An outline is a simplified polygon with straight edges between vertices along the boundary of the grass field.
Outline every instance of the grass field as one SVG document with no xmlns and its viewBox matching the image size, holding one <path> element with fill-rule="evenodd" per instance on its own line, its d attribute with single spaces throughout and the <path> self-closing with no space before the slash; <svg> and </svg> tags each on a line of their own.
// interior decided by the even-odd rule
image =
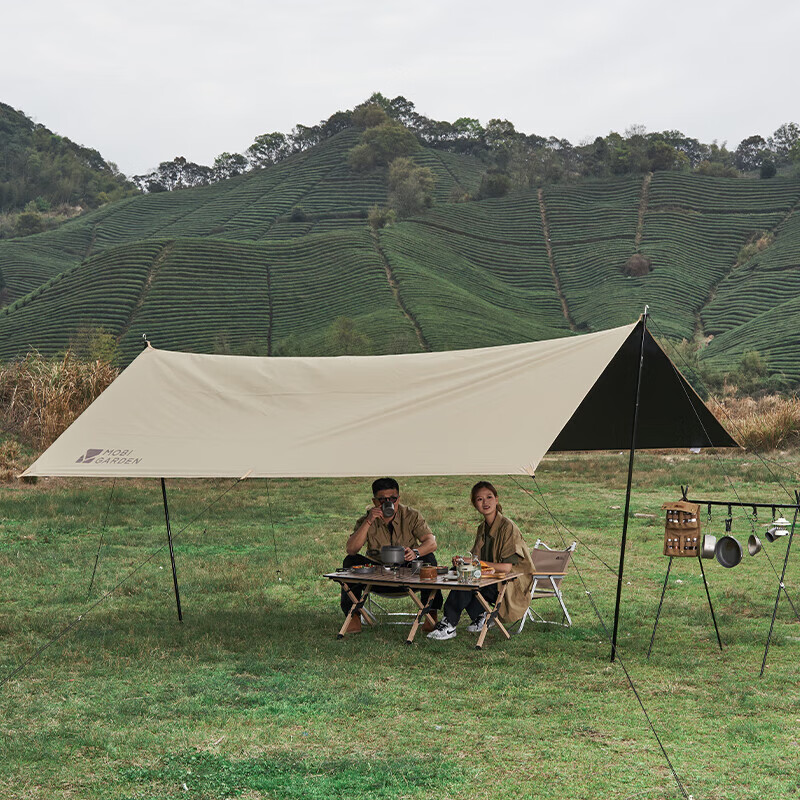
<svg viewBox="0 0 800 800">
<path fill-rule="evenodd" d="M 82 482 L 53 479 L 3 489 L 0 521 L 0 680 L 137 567 L 141 567 L 68 634 L 0 688 L 0 796 L 4 798 L 459 798 L 676 798 L 681 796 L 618 664 L 609 664 L 609 646 L 575 571 L 563 586 L 575 622 L 571 629 L 529 625 L 508 643 L 491 634 L 482 653 L 462 626 L 456 640 L 403 646 L 404 628 L 387 626 L 338 641 L 338 592 L 319 575 L 339 564 L 352 523 L 369 499 L 368 479 L 244 482 L 223 495 L 230 482 L 169 482 L 184 622 L 177 623 L 158 482 L 117 482 Z M 797 797 L 800 625 L 782 599 L 765 677 L 758 678 L 777 582 L 766 555 L 779 570 L 787 544 L 780 540 L 732 571 L 705 562 L 725 649 L 718 652 L 696 561 L 675 560 L 652 657 L 645 658 L 665 571 L 661 502 L 677 499 L 681 482 L 699 496 L 788 503 L 783 487 L 795 487 L 800 457 L 780 453 L 770 465 L 775 475 L 753 456 L 675 453 L 638 455 L 632 512 L 655 515 L 631 519 L 621 623 L 621 653 L 688 795 L 713 800 Z M 541 505 L 542 498 L 566 526 L 565 540 L 579 539 L 576 564 L 604 619 L 611 621 L 616 579 L 603 563 L 616 567 L 627 461 L 625 454 L 549 456 L 536 479 L 497 477 L 504 507 L 532 544 L 538 536 L 556 545 L 561 537 Z M 470 477 L 402 480 L 404 499 L 424 512 L 439 540 L 440 561 L 470 546 L 477 520 L 467 501 Z M 788 568 L 787 589 L 800 608 L 797 560 Z M 751 530 L 748 514 L 734 514 L 733 533 L 744 541 Z M 99 563 L 91 597 L 86 596 L 101 536 Z M 715 516 L 705 531 L 720 534 L 724 512 Z"/>
</svg>

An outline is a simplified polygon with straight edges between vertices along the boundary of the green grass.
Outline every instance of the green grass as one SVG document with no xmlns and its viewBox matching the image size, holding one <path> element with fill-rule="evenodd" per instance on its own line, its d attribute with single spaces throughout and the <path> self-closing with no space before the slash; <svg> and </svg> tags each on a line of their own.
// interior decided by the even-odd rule
<svg viewBox="0 0 800 800">
<path fill-rule="evenodd" d="M 482 653 L 462 627 L 456 640 L 440 643 L 423 638 L 406 648 L 403 627 L 386 626 L 338 641 L 338 591 L 319 575 L 340 563 L 345 538 L 369 497 L 368 479 L 278 481 L 265 482 L 245 481 L 206 509 L 231 483 L 218 481 L 168 483 L 185 622 L 177 623 L 158 481 L 117 482 L 110 504 L 111 484 L 53 479 L 3 488 L 0 524 L 0 673 L 3 677 L 161 546 L 156 556 L 1 690 L 0 798 L 205 798 L 525 798 L 558 795 L 571 798 L 677 798 L 678 792 L 618 665 L 608 664 L 609 647 L 575 571 L 563 586 L 575 622 L 571 629 L 529 625 L 508 643 L 491 634 Z M 695 798 L 738 800 L 791 797 L 796 790 L 800 626 L 782 600 L 765 678 L 757 678 L 777 584 L 765 555 L 779 568 L 786 542 L 778 542 L 732 571 L 704 562 L 726 650 L 718 652 L 696 562 L 675 560 L 652 658 L 645 658 L 666 567 L 660 506 L 689 482 L 692 494 L 733 497 L 726 473 L 743 499 L 778 503 L 787 498 L 776 479 L 752 456 L 672 453 L 638 455 L 632 512 L 656 515 L 631 519 L 621 623 L 621 653 L 682 781 Z M 627 461 L 625 454 L 552 456 L 541 465 L 537 478 L 548 505 L 580 540 L 575 561 L 605 620 L 611 619 L 616 579 L 598 560 L 616 566 Z M 424 512 L 438 538 L 442 559 L 469 546 L 478 520 L 468 504 L 469 478 L 403 479 L 404 499 Z M 530 541 L 560 542 L 530 478 L 496 478 L 504 506 Z M 773 466 L 784 485 L 795 486 L 799 459 L 785 454 Z M 746 514 L 734 514 L 733 533 L 744 540 L 751 530 Z M 798 566 L 791 562 L 786 585 L 797 604 Z M 86 596 L 102 530 L 103 544 L 91 599 Z M 705 530 L 720 534 L 724 512 L 716 516 Z"/>
</svg>

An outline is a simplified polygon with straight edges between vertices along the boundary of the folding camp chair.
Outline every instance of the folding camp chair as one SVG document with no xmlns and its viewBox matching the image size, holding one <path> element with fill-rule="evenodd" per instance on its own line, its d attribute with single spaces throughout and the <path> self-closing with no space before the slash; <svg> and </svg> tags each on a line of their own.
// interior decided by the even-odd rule
<svg viewBox="0 0 800 800">
<path fill-rule="evenodd" d="M 565 627 L 571 626 L 572 622 L 563 598 L 560 588 L 577 543 L 573 542 L 567 550 L 555 550 L 549 547 L 538 538 L 531 553 L 535 567 L 534 578 L 531 590 L 531 603 L 535 600 L 548 597 L 556 597 L 564 614 L 561 622 L 546 620 L 529 606 L 520 622 L 517 633 L 521 632 L 527 619 L 533 622 L 561 625 Z"/>
</svg>

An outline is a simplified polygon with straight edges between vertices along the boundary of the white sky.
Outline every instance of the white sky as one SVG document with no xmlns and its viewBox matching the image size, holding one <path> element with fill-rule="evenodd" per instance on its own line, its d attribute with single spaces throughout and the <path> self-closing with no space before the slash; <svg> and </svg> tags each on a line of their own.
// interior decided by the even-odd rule
<svg viewBox="0 0 800 800">
<path fill-rule="evenodd" d="M 411 100 L 421 114 L 451 121 L 461 116 L 510 119 L 520 131 L 567 138 L 574 143 L 639 123 L 651 130 L 678 129 L 703 141 L 727 141 L 731 147 L 755 132 L 767 137 L 784 121 L 800 121 L 797 54 L 800 7 L 798 0 L 727 1 L 573 0 L 569 3 L 454 0 L 406 0 L 401 3 L 349 0 L 334 2 L 299 0 L 125 0 L 42 0 L 4 5 L 0 99 L 74 142 L 96 148 L 128 175 L 142 173 L 179 154 L 208 165 L 221 151 L 242 152 L 258 134 L 275 130 L 289 132 L 297 122 L 310 125 L 366 99 L 374 91 Z"/>
</svg>

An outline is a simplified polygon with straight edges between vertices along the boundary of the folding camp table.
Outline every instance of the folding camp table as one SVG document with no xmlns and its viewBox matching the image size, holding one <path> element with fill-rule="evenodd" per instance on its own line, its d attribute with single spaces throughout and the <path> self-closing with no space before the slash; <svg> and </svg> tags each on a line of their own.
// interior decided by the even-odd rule
<svg viewBox="0 0 800 800">
<path fill-rule="evenodd" d="M 464 590 L 473 592 L 488 614 L 476 644 L 476 649 L 482 649 L 490 622 L 494 622 L 498 629 L 508 639 L 512 638 L 498 616 L 498 608 L 503 599 L 508 583 L 518 578 L 520 573 L 508 572 L 480 578 L 477 582 L 466 583 L 460 580 L 447 579 L 446 575 L 438 575 L 435 580 L 424 580 L 406 568 L 389 571 L 379 569 L 375 572 L 367 575 L 359 574 L 360 570 L 347 570 L 323 575 L 327 578 L 340 584 L 353 603 L 336 638 L 343 639 L 353 614 L 364 612 L 362 617 L 370 625 L 375 624 L 363 607 L 372 590 L 396 589 L 400 595 L 404 589 L 418 608 L 406 640 L 406 645 L 411 645 L 424 617 L 433 624 L 434 620 L 430 615 L 431 607 L 422 603 L 417 593 L 428 590 L 432 593 L 436 590 Z M 498 596 L 493 606 L 477 590 L 499 584 Z M 351 586 L 360 585 L 365 587 L 360 599 L 354 595 Z"/>
</svg>

